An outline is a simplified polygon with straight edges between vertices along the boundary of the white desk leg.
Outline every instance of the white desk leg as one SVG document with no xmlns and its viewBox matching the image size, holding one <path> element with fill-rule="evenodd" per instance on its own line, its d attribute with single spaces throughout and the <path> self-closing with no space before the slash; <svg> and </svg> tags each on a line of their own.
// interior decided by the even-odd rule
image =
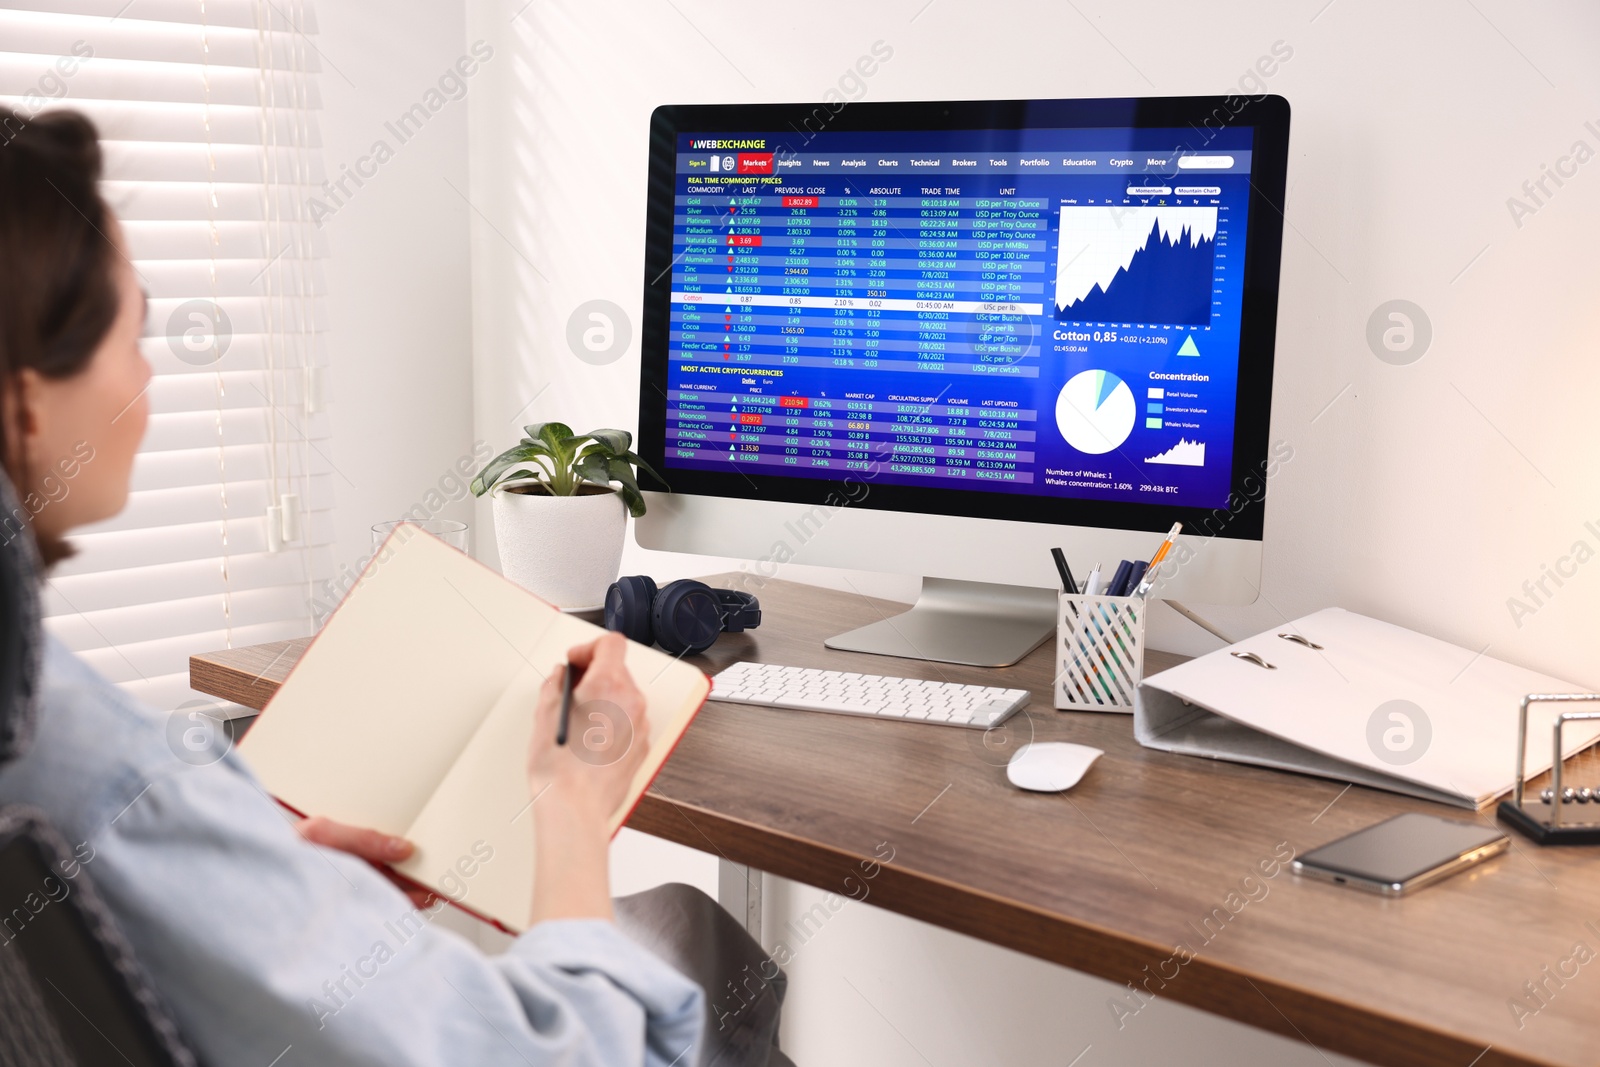
<svg viewBox="0 0 1600 1067">
<path fill-rule="evenodd" d="M 762 892 L 763 874 L 759 870 L 723 859 L 718 859 L 718 902 L 732 914 L 758 943 L 762 943 Z"/>
</svg>

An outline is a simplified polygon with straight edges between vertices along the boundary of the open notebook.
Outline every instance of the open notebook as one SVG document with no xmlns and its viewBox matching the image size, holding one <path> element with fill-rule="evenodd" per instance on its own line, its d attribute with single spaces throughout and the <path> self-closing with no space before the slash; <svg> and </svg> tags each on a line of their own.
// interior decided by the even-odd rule
<svg viewBox="0 0 1600 1067">
<path fill-rule="evenodd" d="M 410 838 L 418 848 L 398 871 L 511 931 L 529 925 L 534 865 L 532 802 L 526 770 L 536 695 L 546 673 L 559 671 L 569 648 L 603 634 L 602 628 L 565 614 L 457 550 L 407 524 L 397 528 L 310 645 L 240 745 L 240 753 L 273 795 L 291 809 Z M 610 825 L 619 829 L 710 692 L 710 681 L 702 670 L 631 641 L 626 664 L 647 699 L 650 752 Z M 575 703 L 570 735 L 611 728 L 604 717 L 587 719 Z"/>
</svg>

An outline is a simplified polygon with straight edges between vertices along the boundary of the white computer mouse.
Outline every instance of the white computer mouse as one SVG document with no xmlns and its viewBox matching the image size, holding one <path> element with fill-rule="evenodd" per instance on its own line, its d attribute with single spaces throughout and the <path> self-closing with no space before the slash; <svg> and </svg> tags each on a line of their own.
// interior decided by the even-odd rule
<svg viewBox="0 0 1600 1067">
<path fill-rule="evenodd" d="M 1103 751 L 1089 746 L 1059 742 L 1040 742 L 1025 745 L 1017 751 L 1008 764 L 1007 776 L 1011 783 L 1021 789 L 1042 792 L 1059 792 L 1074 786 Z"/>
</svg>

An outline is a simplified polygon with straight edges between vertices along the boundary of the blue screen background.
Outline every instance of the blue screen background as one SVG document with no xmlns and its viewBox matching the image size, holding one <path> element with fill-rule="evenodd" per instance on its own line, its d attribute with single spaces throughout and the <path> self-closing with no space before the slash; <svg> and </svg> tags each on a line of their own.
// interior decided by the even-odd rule
<svg viewBox="0 0 1600 1067">
<path fill-rule="evenodd" d="M 1179 171 L 1169 159 L 1199 140 L 1194 130 L 1095 129 L 816 134 L 725 132 L 680 135 L 676 182 L 665 461 L 670 469 L 728 470 L 730 463 L 764 475 L 835 479 L 871 468 L 880 482 L 1088 500 L 1120 500 L 1202 507 L 1226 505 L 1231 482 L 1248 186 L 1249 129 L 1221 130 L 1202 151 L 1234 151 L 1240 164 L 1218 173 Z M 1029 171 L 1022 160 L 1065 160 L 1063 153 L 1134 160 L 1126 173 Z M 1070 275 L 1106 282 L 1062 308 L 1058 282 Z M 1113 249 L 1142 238 L 1127 268 L 1112 272 Z M 866 162 L 852 171 L 811 167 L 814 158 L 841 164 L 853 152 Z M 981 158 L 982 169 L 952 170 L 953 159 Z M 1196 230 L 1158 224 L 1164 219 L 1197 218 Z M 708 139 L 764 148 L 703 148 Z M 905 171 L 922 154 L 938 167 Z M 901 169 L 878 165 L 898 155 Z"/>
</svg>

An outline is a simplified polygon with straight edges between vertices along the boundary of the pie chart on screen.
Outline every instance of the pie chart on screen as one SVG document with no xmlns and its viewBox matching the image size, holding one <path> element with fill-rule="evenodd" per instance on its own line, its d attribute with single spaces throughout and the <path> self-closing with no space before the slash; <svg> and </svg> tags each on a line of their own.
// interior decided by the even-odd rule
<svg viewBox="0 0 1600 1067">
<path fill-rule="evenodd" d="M 1114 373 L 1104 370 L 1086 370 L 1069 379 L 1058 396 L 1055 412 L 1058 429 L 1067 443 L 1082 453 L 1103 454 L 1119 447 L 1130 435 L 1137 417 L 1136 403 L 1130 387 Z"/>
</svg>

